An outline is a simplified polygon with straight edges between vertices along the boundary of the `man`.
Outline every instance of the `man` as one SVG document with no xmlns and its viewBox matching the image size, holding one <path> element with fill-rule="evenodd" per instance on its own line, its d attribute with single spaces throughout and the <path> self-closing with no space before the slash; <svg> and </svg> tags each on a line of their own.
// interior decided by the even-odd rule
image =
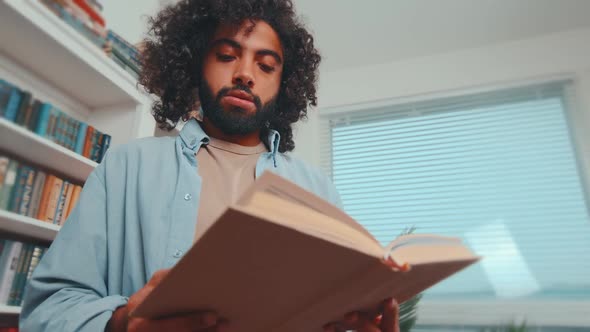
<svg viewBox="0 0 590 332">
<path fill-rule="evenodd" d="M 320 57 L 308 32 L 297 22 L 290 0 L 229 1 L 185 0 L 163 10 L 152 22 L 151 39 L 146 42 L 144 53 L 144 70 L 139 81 L 150 92 L 161 97 L 152 110 L 157 122 L 164 128 L 171 128 L 181 119 L 188 120 L 177 138 L 148 138 L 112 149 L 88 178 L 78 204 L 35 272 L 27 290 L 21 316 L 22 331 L 220 331 L 228 328 L 240 332 L 240 327 L 231 325 L 231 318 L 212 312 L 183 313 L 164 319 L 155 320 L 129 317 L 128 313 L 151 291 L 192 244 L 215 220 L 227 205 L 232 202 L 265 170 L 276 172 L 335 204 L 340 204 L 336 190 L 328 179 L 315 170 L 285 153 L 294 149 L 291 125 L 305 116 L 308 105 L 315 105 L 317 72 Z M 393 300 L 383 302 L 383 317 L 360 312 L 347 314 L 338 322 L 326 322 L 325 330 L 397 331 L 397 306 Z M 202 105 L 202 113 L 193 111 L 198 103 Z"/>
</svg>

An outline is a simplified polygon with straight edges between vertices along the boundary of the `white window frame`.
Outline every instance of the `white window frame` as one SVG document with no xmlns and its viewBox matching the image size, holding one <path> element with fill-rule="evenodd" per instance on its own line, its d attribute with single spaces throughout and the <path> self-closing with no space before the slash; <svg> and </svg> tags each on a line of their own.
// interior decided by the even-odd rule
<svg viewBox="0 0 590 332">
<path fill-rule="evenodd" d="M 528 326 L 564 327 L 590 327 L 590 299 L 581 301 L 561 300 L 518 301 L 514 300 L 453 300 L 447 301 L 422 299 L 419 304 L 417 325 L 453 326 L 494 326 L 498 324 L 514 322 L 518 323 L 525 320 Z M 454 97 L 543 84 L 558 81 L 572 81 L 573 97 L 565 110 L 582 179 L 582 183 L 590 216 L 590 100 L 585 104 L 580 94 L 576 93 L 581 85 L 575 74 L 562 74 L 538 79 L 534 79 L 442 93 L 437 93 L 401 98 L 387 99 L 364 103 L 324 108 L 320 110 L 320 136 L 321 166 L 331 177 L 331 147 L 329 119 L 335 115 L 341 115 L 388 107 L 393 107 L 404 104 Z M 586 92 L 590 95 L 590 85 Z M 583 114 L 585 106 L 587 115 Z"/>
</svg>

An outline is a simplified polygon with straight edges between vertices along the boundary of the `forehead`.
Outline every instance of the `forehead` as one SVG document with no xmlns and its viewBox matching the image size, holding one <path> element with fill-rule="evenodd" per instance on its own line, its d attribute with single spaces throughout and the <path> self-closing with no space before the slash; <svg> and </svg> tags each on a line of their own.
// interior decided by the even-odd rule
<svg viewBox="0 0 590 332">
<path fill-rule="evenodd" d="M 236 41 L 245 49 L 251 49 L 255 51 L 264 49 L 274 51 L 282 55 L 282 47 L 279 36 L 276 32 L 268 23 L 259 20 L 255 21 L 246 20 L 237 25 L 221 24 L 216 30 L 212 40 L 213 42 L 217 40 L 226 38 Z"/>
</svg>

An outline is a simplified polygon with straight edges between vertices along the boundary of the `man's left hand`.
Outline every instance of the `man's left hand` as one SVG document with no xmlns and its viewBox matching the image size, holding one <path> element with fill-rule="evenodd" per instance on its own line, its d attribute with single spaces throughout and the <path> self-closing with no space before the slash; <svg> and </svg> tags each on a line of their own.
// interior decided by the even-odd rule
<svg viewBox="0 0 590 332">
<path fill-rule="evenodd" d="M 351 330 L 359 332 L 399 332 L 399 304 L 393 299 L 384 300 L 382 307 L 383 309 L 382 313 L 378 314 L 377 316 L 361 312 L 355 312 L 345 315 L 342 321 L 328 324 L 324 327 L 324 332 L 342 332 Z"/>
</svg>

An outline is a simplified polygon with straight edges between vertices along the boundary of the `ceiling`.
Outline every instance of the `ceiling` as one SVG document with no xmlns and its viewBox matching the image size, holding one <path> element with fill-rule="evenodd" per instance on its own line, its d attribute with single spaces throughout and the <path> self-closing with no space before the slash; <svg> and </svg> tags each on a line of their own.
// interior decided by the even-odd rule
<svg viewBox="0 0 590 332">
<path fill-rule="evenodd" d="M 323 57 L 322 71 L 332 71 L 454 51 L 507 41 L 530 38 L 535 36 L 590 26 L 590 0 L 363 0 L 293 0 L 298 12 L 303 15 L 304 21 L 312 31 Z"/>
</svg>

